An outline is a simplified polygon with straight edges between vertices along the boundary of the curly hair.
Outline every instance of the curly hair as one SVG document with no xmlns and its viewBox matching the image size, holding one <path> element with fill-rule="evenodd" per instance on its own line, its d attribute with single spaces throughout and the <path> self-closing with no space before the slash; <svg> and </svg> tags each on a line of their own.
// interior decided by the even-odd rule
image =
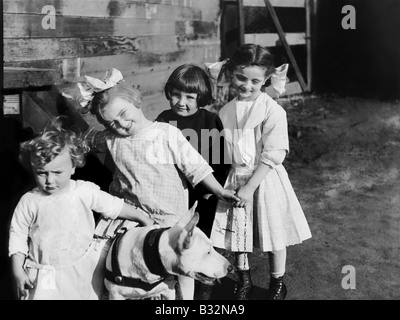
<svg viewBox="0 0 400 320">
<path fill-rule="evenodd" d="M 69 152 L 73 166 L 76 167 L 83 167 L 86 161 L 86 155 L 89 151 L 89 147 L 85 144 L 84 136 L 69 130 L 63 129 L 61 119 L 57 118 L 45 127 L 43 131 L 34 138 L 28 141 L 21 143 L 20 161 L 27 167 L 43 167 L 50 162 L 67 148 Z"/>
<path fill-rule="evenodd" d="M 184 64 L 175 69 L 170 76 L 164 88 L 164 92 L 167 99 L 170 100 L 172 92 L 175 89 L 188 93 L 194 93 L 198 94 L 197 100 L 197 104 L 199 108 L 205 107 L 213 102 L 211 84 L 208 76 L 206 72 L 201 68 L 195 65 L 191 64 Z"/>
<path fill-rule="evenodd" d="M 95 115 L 99 123 L 103 124 L 107 127 L 108 125 L 101 116 L 101 113 L 107 104 L 115 97 L 119 97 L 133 104 L 136 108 L 141 109 L 142 98 L 141 94 L 137 89 L 131 88 L 124 84 L 118 83 L 113 87 L 104 91 L 98 92 L 94 94 L 94 98 L 91 102 L 90 110 L 91 114 Z"/>
</svg>

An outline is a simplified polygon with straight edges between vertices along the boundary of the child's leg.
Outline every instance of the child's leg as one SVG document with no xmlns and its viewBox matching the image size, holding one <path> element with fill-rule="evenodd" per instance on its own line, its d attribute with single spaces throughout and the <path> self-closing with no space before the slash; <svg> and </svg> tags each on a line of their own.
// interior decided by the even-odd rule
<svg viewBox="0 0 400 320">
<path fill-rule="evenodd" d="M 237 271 L 236 272 L 238 276 L 238 281 L 235 287 L 234 293 L 236 300 L 248 300 L 251 292 L 253 288 L 250 272 L 250 267 L 247 252 L 235 253 Z"/>
<path fill-rule="evenodd" d="M 270 277 L 269 294 L 268 299 L 273 300 L 281 300 L 285 299 L 287 292 L 286 286 L 283 281 L 283 278 L 285 273 L 286 259 L 287 253 L 286 248 L 278 251 L 268 252 L 269 258 Z"/>
<path fill-rule="evenodd" d="M 178 280 L 182 295 L 183 300 L 193 300 L 194 298 L 194 279 L 184 276 L 178 276 Z"/>
<path fill-rule="evenodd" d="M 277 278 L 282 277 L 285 273 L 286 260 L 287 252 L 286 248 L 278 251 L 268 252 L 269 260 L 270 273 L 271 277 Z"/>
<path fill-rule="evenodd" d="M 240 270 L 249 270 L 250 268 L 249 263 L 248 256 L 246 252 L 239 252 L 235 254 L 236 262 L 236 267 Z"/>
</svg>

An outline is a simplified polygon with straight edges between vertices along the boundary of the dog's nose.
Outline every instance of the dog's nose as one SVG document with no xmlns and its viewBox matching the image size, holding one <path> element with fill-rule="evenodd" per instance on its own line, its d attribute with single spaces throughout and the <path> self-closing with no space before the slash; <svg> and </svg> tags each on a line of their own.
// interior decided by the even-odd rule
<svg viewBox="0 0 400 320">
<path fill-rule="evenodd" d="M 232 273 L 234 269 L 232 265 L 229 265 L 227 269 L 228 273 Z"/>
</svg>

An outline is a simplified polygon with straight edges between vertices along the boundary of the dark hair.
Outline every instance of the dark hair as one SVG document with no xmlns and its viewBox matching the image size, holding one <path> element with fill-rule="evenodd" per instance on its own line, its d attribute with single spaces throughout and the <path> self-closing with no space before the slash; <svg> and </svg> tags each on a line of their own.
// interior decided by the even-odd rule
<svg viewBox="0 0 400 320">
<path fill-rule="evenodd" d="M 203 69 L 198 66 L 191 64 L 184 64 L 175 69 L 170 76 L 165 86 L 164 90 L 166 98 L 170 101 L 172 91 L 175 89 L 188 93 L 194 93 L 198 94 L 197 101 L 198 108 L 205 107 L 213 102 L 210 80 L 207 74 Z"/>
<path fill-rule="evenodd" d="M 90 112 L 95 115 L 98 121 L 102 124 L 108 127 L 107 123 L 104 120 L 101 115 L 101 112 L 108 103 L 115 97 L 119 97 L 133 104 L 136 108 L 140 109 L 142 101 L 141 93 L 138 90 L 121 83 L 118 83 L 113 87 L 104 91 L 98 92 L 94 94 L 94 98 L 91 102 Z"/>
<path fill-rule="evenodd" d="M 267 48 L 260 45 L 252 44 L 246 44 L 237 49 L 231 58 L 227 60 L 227 61 L 223 67 L 222 70 L 229 79 L 235 69 L 239 66 L 247 67 L 250 66 L 257 66 L 261 67 L 266 68 L 266 76 L 272 74 L 275 70 L 273 56 Z"/>
<path fill-rule="evenodd" d="M 85 163 L 85 158 L 89 148 L 85 143 L 83 135 L 62 128 L 62 123 L 60 117 L 58 117 L 45 127 L 43 131 L 34 138 L 21 144 L 21 148 L 20 159 L 23 165 L 28 168 L 32 166 L 38 167 L 42 167 L 49 163 L 56 157 L 67 147 L 74 167 L 83 167 Z"/>
</svg>

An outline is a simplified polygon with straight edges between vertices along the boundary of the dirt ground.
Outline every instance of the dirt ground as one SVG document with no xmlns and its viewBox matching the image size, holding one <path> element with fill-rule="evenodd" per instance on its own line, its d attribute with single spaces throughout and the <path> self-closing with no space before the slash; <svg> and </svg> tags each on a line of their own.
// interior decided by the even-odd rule
<svg viewBox="0 0 400 320">
<path fill-rule="evenodd" d="M 288 289 L 287 299 L 293 300 L 400 299 L 400 181 L 399 177 L 400 159 L 400 127 L 399 102 L 383 102 L 350 98 L 328 97 L 312 97 L 281 101 L 288 115 L 291 151 L 284 164 L 308 220 L 313 237 L 299 245 L 289 247 L 286 272 L 286 281 Z M 256 288 L 251 299 L 264 300 L 269 281 L 267 254 L 255 250 L 250 258 L 253 278 Z M 234 286 L 234 276 L 230 276 L 214 289 L 213 299 L 231 299 L 228 294 Z M 345 266 L 354 266 L 356 289 L 342 289 L 342 279 L 349 273 L 341 269 Z"/>
</svg>

